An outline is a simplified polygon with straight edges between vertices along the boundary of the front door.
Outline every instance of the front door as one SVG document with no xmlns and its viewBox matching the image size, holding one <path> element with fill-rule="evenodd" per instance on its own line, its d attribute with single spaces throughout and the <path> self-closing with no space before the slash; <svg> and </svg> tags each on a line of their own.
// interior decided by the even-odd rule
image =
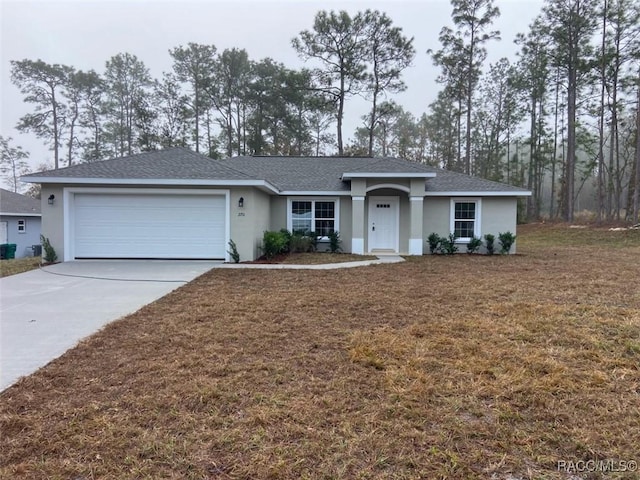
<svg viewBox="0 0 640 480">
<path fill-rule="evenodd" d="M 399 197 L 389 197 L 373 196 L 369 197 L 368 212 L 368 246 L 370 252 L 378 250 L 398 252 L 399 234 L 398 222 L 399 212 Z"/>
</svg>

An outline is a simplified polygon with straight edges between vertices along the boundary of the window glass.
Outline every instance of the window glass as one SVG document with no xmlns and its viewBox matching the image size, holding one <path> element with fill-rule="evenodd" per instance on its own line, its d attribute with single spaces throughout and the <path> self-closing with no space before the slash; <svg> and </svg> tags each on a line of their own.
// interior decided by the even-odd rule
<svg viewBox="0 0 640 480">
<path fill-rule="evenodd" d="M 308 201 L 292 201 L 292 232 L 307 232 L 312 230 L 312 202 Z"/>
<path fill-rule="evenodd" d="M 454 235 L 458 238 L 472 238 L 475 234 L 476 206 L 476 202 L 455 202 L 454 211 Z"/>
<path fill-rule="evenodd" d="M 335 201 L 291 201 L 291 226 L 292 232 L 315 232 L 317 236 L 325 237 L 335 230 L 336 210 L 335 212 L 336 205 Z"/>
<path fill-rule="evenodd" d="M 335 202 L 323 202 L 315 201 L 315 231 L 318 236 L 326 237 L 332 232 L 334 231 L 335 207 Z"/>
<path fill-rule="evenodd" d="M 17 225 L 18 231 L 19 233 L 23 233 L 26 232 L 26 220 L 20 219 L 22 220 L 18 220 Z"/>
</svg>

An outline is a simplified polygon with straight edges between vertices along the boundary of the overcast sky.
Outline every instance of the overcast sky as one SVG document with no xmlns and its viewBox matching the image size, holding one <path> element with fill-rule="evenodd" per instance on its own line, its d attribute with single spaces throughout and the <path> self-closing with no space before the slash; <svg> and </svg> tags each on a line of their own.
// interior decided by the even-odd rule
<svg viewBox="0 0 640 480">
<path fill-rule="evenodd" d="M 93 69 L 103 74 L 105 62 L 115 54 L 127 52 L 135 55 L 146 64 L 154 78 L 160 78 L 163 72 L 172 70 L 168 49 L 191 42 L 216 45 L 218 51 L 234 47 L 246 49 L 253 60 L 270 57 L 294 69 L 304 65 L 291 46 L 291 40 L 302 30 L 311 28 L 314 16 L 320 10 L 346 10 L 351 14 L 369 8 L 386 12 L 408 37 L 413 37 L 417 54 L 413 64 L 404 74 L 407 91 L 393 98 L 415 115 L 420 115 L 434 99 L 439 87 L 435 80 L 439 72 L 425 51 L 439 48 L 438 35 L 444 25 L 452 26 L 449 0 L 323 1 L 308 0 L 286 1 L 252 0 L 228 1 L 206 0 L 177 1 L 141 0 L 118 1 L 102 0 L 63 1 L 0 0 L 1 34 L 1 135 L 14 137 L 14 145 L 19 145 L 31 153 L 30 163 L 34 168 L 44 162 L 51 162 L 52 154 L 43 143 L 32 135 L 19 133 L 14 128 L 20 117 L 32 110 L 32 105 L 24 104 L 20 92 L 10 81 L 10 61 L 28 59 L 69 65 L 82 70 Z M 527 31 L 529 25 L 542 8 L 543 0 L 494 0 L 502 14 L 493 27 L 501 31 L 502 41 L 489 43 L 489 62 L 494 62 L 504 56 L 514 59 L 516 50 L 513 41 L 517 33 Z M 345 133 L 348 137 L 360 122 L 359 117 L 367 112 L 367 105 L 362 101 L 352 101 L 347 104 Z"/>
</svg>

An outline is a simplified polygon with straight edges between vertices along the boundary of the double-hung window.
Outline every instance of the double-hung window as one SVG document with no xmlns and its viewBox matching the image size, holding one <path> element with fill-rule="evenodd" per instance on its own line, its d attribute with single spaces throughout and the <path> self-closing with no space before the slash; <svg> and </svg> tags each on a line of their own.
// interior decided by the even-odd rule
<svg viewBox="0 0 640 480">
<path fill-rule="evenodd" d="M 315 232 L 318 237 L 326 237 L 332 232 L 336 230 L 337 222 L 337 200 L 290 200 L 289 223 L 289 227 L 292 232 Z"/>
<path fill-rule="evenodd" d="M 453 199 L 452 205 L 451 230 L 455 237 L 461 241 L 469 241 L 473 236 L 480 237 L 480 200 L 472 199 Z"/>
<path fill-rule="evenodd" d="M 19 219 L 17 222 L 17 229 L 18 233 L 26 233 L 26 220 L 22 219 Z"/>
</svg>

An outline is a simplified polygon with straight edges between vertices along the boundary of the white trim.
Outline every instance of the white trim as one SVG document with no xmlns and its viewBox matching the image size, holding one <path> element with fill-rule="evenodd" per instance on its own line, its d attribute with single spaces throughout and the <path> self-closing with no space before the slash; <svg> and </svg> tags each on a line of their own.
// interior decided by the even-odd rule
<svg viewBox="0 0 640 480">
<path fill-rule="evenodd" d="M 287 230 L 292 231 L 292 201 L 305 201 L 312 202 L 312 225 L 315 221 L 315 201 L 326 202 L 334 201 L 334 231 L 340 231 L 340 198 L 336 197 L 322 197 L 318 198 L 309 196 L 289 196 L 287 199 Z M 328 240 L 328 237 L 317 237 L 321 240 Z"/>
<path fill-rule="evenodd" d="M 452 196 L 464 196 L 485 197 L 508 196 L 512 197 L 523 196 L 531 196 L 533 192 L 527 191 L 461 191 L 439 192 L 430 192 L 425 192 L 425 196 L 447 197 Z"/>
<path fill-rule="evenodd" d="M 355 196 L 351 197 L 352 199 L 352 201 L 363 201 L 365 200 L 365 196 Z"/>
<path fill-rule="evenodd" d="M 482 216 L 481 214 L 482 210 L 482 199 L 477 197 L 459 197 L 457 198 L 451 198 L 450 203 L 450 233 L 453 233 L 455 229 L 455 203 L 462 202 L 471 203 L 475 203 L 476 207 L 475 208 L 474 231 L 474 236 L 480 238 L 482 237 L 482 226 L 481 222 Z M 467 243 L 472 239 L 468 237 L 461 237 L 456 239 L 456 243 Z"/>
<path fill-rule="evenodd" d="M 307 196 L 311 197 L 334 196 L 350 196 L 350 191 L 294 191 L 288 190 L 286 191 L 277 192 L 281 196 Z"/>
<path fill-rule="evenodd" d="M 116 194 L 153 194 L 182 195 L 225 196 L 226 200 L 225 223 L 225 245 L 228 245 L 230 238 L 230 190 L 226 189 L 172 189 L 150 188 L 116 188 L 108 187 L 102 188 L 98 187 L 94 188 L 90 187 L 63 187 L 63 230 L 64 246 L 63 261 L 69 261 L 74 260 L 75 256 L 73 241 L 73 233 L 75 230 L 73 222 L 74 218 L 72 214 L 74 206 L 75 193 Z M 230 261 L 229 255 L 225 247 L 225 260 Z"/>
<path fill-rule="evenodd" d="M 396 220 L 396 229 L 394 243 L 394 251 L 399 253 L 399 242 L 400 220 L 400 196 L 369 196 L 368 214 L 367 223 L 367 238 L 369 239 L 368 246 L 368 250 L 371 254 L 372 252 L 370 237 L 368 233 L 370 230 L 372 221 L 371 216 L 374 209 L 370 206 L 376 202 L 393 202 L 395 206 L 394 208 Z"/>
<path fill-rule="evenodd" d="M 419 238 L 419 239 L 410 238 L 409 241 L 409 254 L 412 255 L 423 255 L 423 239 Z"/>
<path fill-rule="evenodd" d="M 373 190 L 380 189 L 388 188 L 393 189 L 400 190 L 404 192 L 409 193 L 410 192 L 410 188 L 406 186 L 397 184 L 384 183 L 386 184 L 378 184 L 367 187 L 366 192 L 369 192 Z"/>
<path fill-rule="evenodd" d="M 424 202 L 424 197 L 422 196 L 410 196 L 409 200 L 413 202 Z"/>
<path fill-rule="evenodd" d="M 351 252 L 354 254 L 358 254 L 363 255 L 364 253 L 364 239 L 362 238 L 352 238 L 352 245 Z"/>
<path fill-rule="evenodd" d="M 353 178 L 431 178 L 436 177 L 436 173 L 427 172 L 413 173 L 406 172 L 402 173 L 396 172 L 377 173 L 369 172 L 347 172 L 342 174 L 342 180 L 349 180 Z"/>
<path fill-rule="evenodd" d="M 192 186 L 223 186 L 227 187 L 242 186 L 248 186 L 263 187 L 275 193 L 280 193 L 276 187 L 264 180 L 220 180 L 198 179 L 145 179 L 125 178 L 121 179 L 113 178 L 92 178 L 60 177 L 29 177 L 21 180 L 27 183 L 58 184 L 81 185 L 81 184 L 100 185 L 156 185 L 163 186 L 172 185 L 189 187 Z"/>
<path fill-rule="evenodd" d="M 24 213 L 4 212 L 0 212 L 0 216 L 4 217 L 5 216 L 26 217 L 40 217 L 43 215 L 40 213 Z"/>
</svg>

